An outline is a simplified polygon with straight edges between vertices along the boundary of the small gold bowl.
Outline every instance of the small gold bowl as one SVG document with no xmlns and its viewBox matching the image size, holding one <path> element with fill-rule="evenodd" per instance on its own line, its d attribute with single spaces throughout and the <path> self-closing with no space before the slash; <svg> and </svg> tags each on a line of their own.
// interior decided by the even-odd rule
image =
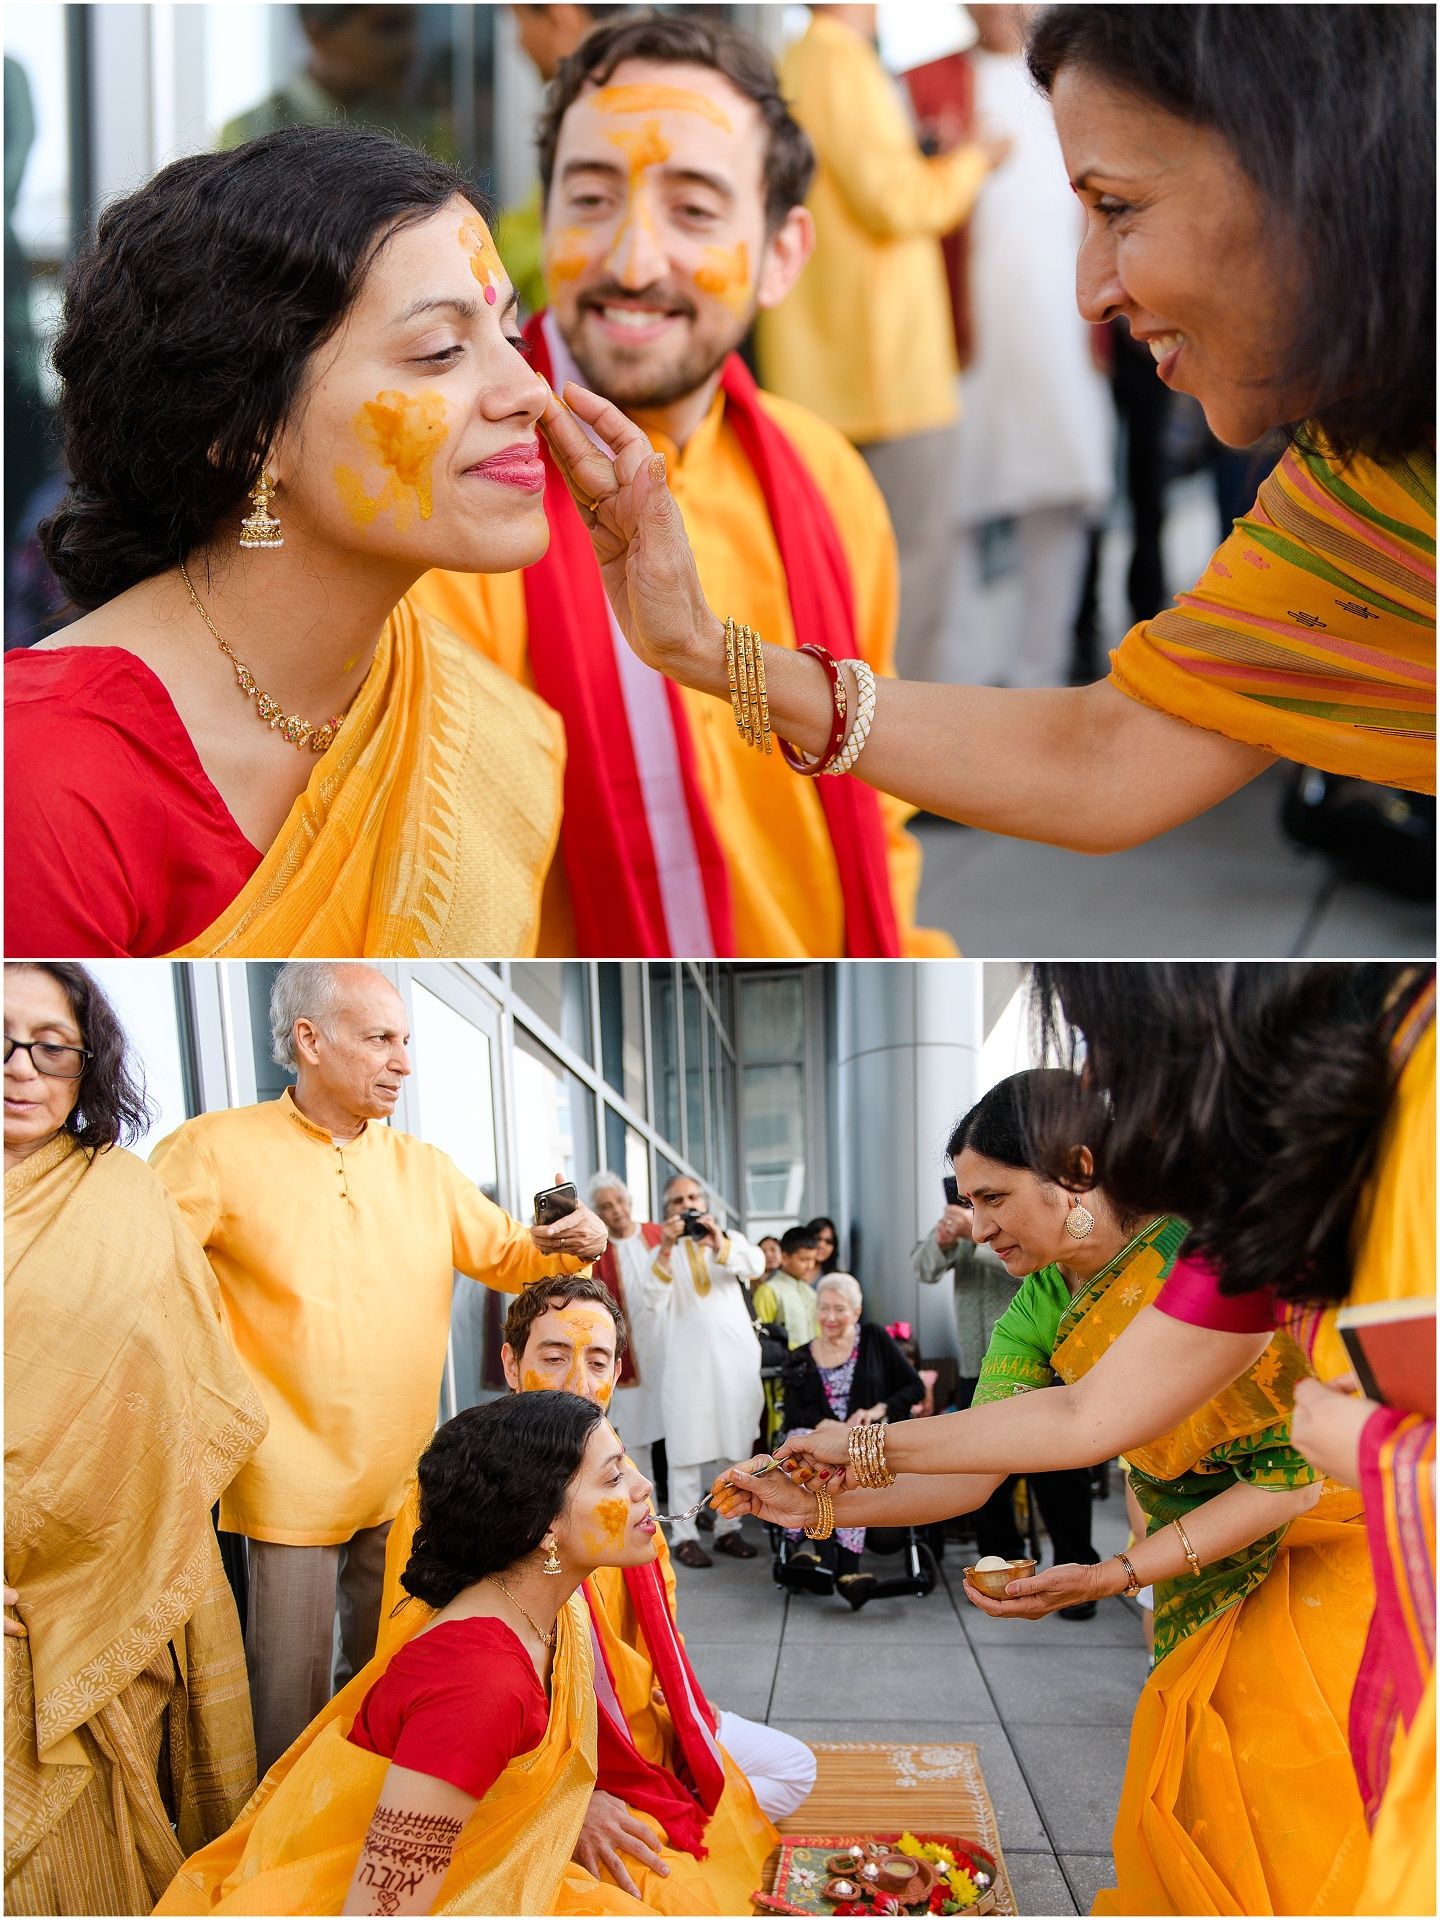
<svg viewBox="0 0 1440 1920">
<path fill-rule="evenodd" d="M 979 1570 L 973 1566 L 967 1566 L 964 1570 L 965 1578 L 980 1591 L 993 1599 L 1002 1600 L 1007 1598 L 1006 1587 L 1010 1581 L 1028 1578 L 1036 1574 L 1037 1562 L 1032 1559 L 1010 1561 L 1004 1570 Z"/>
</svg>

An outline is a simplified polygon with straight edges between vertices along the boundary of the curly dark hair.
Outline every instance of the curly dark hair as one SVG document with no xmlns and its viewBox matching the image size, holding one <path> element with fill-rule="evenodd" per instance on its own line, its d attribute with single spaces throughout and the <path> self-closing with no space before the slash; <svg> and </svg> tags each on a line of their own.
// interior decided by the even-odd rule
<svg viewBox="0 0 1440 1920">
<path fill-rule="evenodd" d="M 71 269 L 53 362 L 59 376 L 69 489 L 40 532 L 48 562 L 75 605 L 88 610 L 173 565 L 239 513 L 278 431 L 301 401 L 310 358 L 339 329 L 377 253 L 396 230 L 424 219 L 456 195 L 483 211 L 481 198 L 462 173 L 384 135 L 334 125 L 280 129 L 227 152 L 198 154 L 177 161 L 101 214 L 96 240 Z"/>
<path fill-rule="evenodd" d="M 780 90 L 770 57 L 758 41 L 700 9 L 664 13 L 651 9 L 628 12 L 594 27 L 570 56 L 563 59 L 546 93 L 538 130 L 538 158 L 543 194 L 549 200 L 561 125 L 567 111 L 587 85 L 605 86 L 623 61 L 641 60 L 706 67 L 720 73 L 739 93 L 756 105 L 767 134 L 763 174 L 766 228 L 773 233 L 793 208 L 804 203 L 813 179 L 817 161 L 807 135 L 793 118 Z"/>
<path fill-rule="evenodd" d="M 505 1319 L 504 1338 L 518 1360 L 522 1357 L 535 1321 L 548 1310 L 579 1304 L 592 1304 L 605 1307 L 615 1322 L 617 1359 L 624 1352 L 626 1345 L 625 1319 L 620 1307 L 601 1281 L 593 1276 L 577 1274 L 541 1279 L 527 1283 L 513 1299 Z"/>
<path fill-rule="evenodd" d="M 952 1161 L 967 1148 L 988 1159 L 1055 1180 L 1051 1167 L 1037 1154 L 1033 1138 L 1034 1115 L 1044 1111 L 1065 1115 L 1062 1149 L 1053 1157 L 1062 1164 L 1066 1177 L 1060 1184 L 1092 1190 L 1100 1186 L 1114 1207 L 1122 1227 L 1129 1225 L 1139 1212 L 1116 1203 L 1094 1174 L 1082 1175 L 1075 1159 L 1080 1149 L 1104 1132 L 1107 1118 L 1103 1102 L 1085 1088 L 1080 1077 L 1068 1069 L 1032 1069 L 1015 1073 L 988 1090 L 955 1125 L 946 1144 L 946 1158 Z"/>
<path fill-rule="evenodd" d="M 440 1427 L 418 1462 L 419 1522 L 401 1582 L 407 1593 L 436 1609 L 447 1605 L 461 1591 L 489 1574 L 500 1573 L 536 1550 L 564 1506 L 593 1428 L 605 1416 L 596 1404 L 570 1393 L 546 1390 L 507 1396 L 462 1412 Z"/>
<path fill-rule="evenodd" d="M 1393 963 L 1045 963 L 1032 969 L 1031 990 L 1037 1047 L 1083 1068 L 1080 1100 L 1105 1102 L 1104 1124 L 1083 1129 L 1096 1163 L 1095 1178 L 1115 1203 L 1137 1212 L 1174 1212 L 1191 1224 L 1187 1247 L 1217 1264 L 1222 1292 L 1236 1295 L 1267 1286 L 1286 1299 L 1333 1302 L 1347 1295 L 1351 1275 L 1353 1226 L 1395 1084 L 1388 1045 L 1397 1015 L 1434 970 Z M 1075 1186 L 1076 1092 L 1063 1078 L 1049 1082 L 1028 1116 L 1032 1162 L 1062 1185 Z"/>
<path fill-rule="evenodd" d="M 65 994 L 85 1048 L 92 1054 L 78 1084 L 77 1102 L 63 1126 L 84 1148 L 98 1153 L 117 1145 L 127 1145 L 144 1135 L 153 1119 L 153 1108 L 147 1098 L 143 1074 L 132 1053 L 127 1035 L 106 995 L 90 973 L 78 964 L 54 961 L 6 961 L 5 972 L 29 969 L 51 976 Z"/>
<path fill-rule="evenodd" d="M 1221 136 L 1272 212 L 1277 247 L 1303 283 L 1281 386 L 1301 385 L 1318 395 L 1309 420 L 1290 429 L 1337 451 L 1392 461 L 1433 447 L 1435 412 L 1435 19 L 1433 7 L 1415 5 L 1063 5 L 1046 6 L 1030 30 L 1027 52 L 1031 75 L 1048 94 L 1061 67 L 1073 63 Z"/>
</svg>

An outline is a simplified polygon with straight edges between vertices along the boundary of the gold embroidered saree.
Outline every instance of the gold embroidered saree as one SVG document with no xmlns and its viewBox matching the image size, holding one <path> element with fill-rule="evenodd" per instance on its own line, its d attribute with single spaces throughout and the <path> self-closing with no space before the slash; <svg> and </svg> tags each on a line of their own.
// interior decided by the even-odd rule
<svg viewBox="0 0 1440 1920">
<path fill-rule="evenodd" d="M 155 1908 L 156 1914 L 339 1915 L 389 1766 L 387 1758 L 351 1744 L 347 1736 L 357 1710 L 396 1650 L 433 1618 L 431 1610 L 414 1601 L 405 1611 L 403 1629 L 382 1636 L 382 1647 L 271 1769 L 231 1830 L 186 1862 Z M 464 1824 L 433 1910 L 438 1913 L 543 1914 L 550 1912 L 586 1811 L 595 1777 L 595 1709 L 589 1631 L 583 1600 L 576 1594 L 558 1615 L 547 1732 L 538 1747 L 513 1758 Z M 633 1900 L 622 1911 L 644 1912 Z"/>
<path fill-rule="evenodd" d="M 27 1913 L 146 1913 L 189 1848 L 225 1828 L 254 1782 L 254 1756 L 248 1688 L 238 1622 L 209 1516 L 212 1502 L 264 1436 L 265 1416 L 223 1333 L 211 1270 L 155 1175 L 119 1148 L 92 1156 L 62 1134 L 6 1174 L 5 1570 L 29 1637 L 4 1639 L 6 1678 L 5 1823 L 6 1910 Z"/>
<path fill-rule="evenodd" d="M 558 838 L 564 749 L 560 721 L 535 697 L 403 600 L 385 626 L 374 663 L 331 748 L 317 760 L 313 775 L 254 874 L 223 914 L 174 957 L 192 958 L 525 956 L 536 949 L 542 886 Z"/>
</svg>

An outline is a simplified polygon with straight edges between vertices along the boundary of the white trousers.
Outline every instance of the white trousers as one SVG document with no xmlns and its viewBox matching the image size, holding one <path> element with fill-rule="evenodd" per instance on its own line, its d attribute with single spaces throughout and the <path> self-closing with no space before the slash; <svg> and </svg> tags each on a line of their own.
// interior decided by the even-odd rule
<svg viewBox="0 0 1440 1920">
<path fill-rule="evenodd" d="M 945 670 L 933 677 L 955 681 L 996 681 L 1014 688 L 1065 685 L 1070 658 L 1073 622 L 1078 605 L 1087 554 L 1089 515 L 1085 506 L 1045 507 L 1014 517 L 1018 594 L 1007 580 L 987 590 L 981 578 L 979 529 L 961 529 L 953 545 L 951 639 Z"/>
<path fill-rule="evenodd" d="M 817 1768 L 815 1753 L 805 1743 L 782 1731 L 721 1709 L 719 1715 L 718 1740 L 748 1779 L 762 1810 L 774 1822 L 796 1811 L 814 1788 Z"/>
<path fill-rule="evenodd" d="M 718 1459 L 711 1462 L 680 1466 L 671 1461 L 669 1468 L 669 1501 L 672 1512 L 681 1513 L 698 1504 L 703 1490 L 708 1488 L 718 1473 L 732 1462 Z M 688 1540 L 698 1540 L 698 1529 L 694 1519 L 675 1523 L 671 1535 L 672 1545 Z M 738 1517 L 722 1518 L 717 1516 L 715 1530 L 716 1537 L 740 1530 L 741 1522 Z"/>
</svg>

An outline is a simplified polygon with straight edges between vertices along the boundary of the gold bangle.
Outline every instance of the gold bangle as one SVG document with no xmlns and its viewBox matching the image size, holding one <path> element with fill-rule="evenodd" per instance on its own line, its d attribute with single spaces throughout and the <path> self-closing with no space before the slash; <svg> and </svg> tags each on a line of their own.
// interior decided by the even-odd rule
<svg viewBox="0 0 1440 1920">
<path fill-rule="evenodd" d="M 752 716 L 751 685 L 748 651 L 745 644 L 745 629 L 737 625 L 735 629 L 740 693 L 740 709 L 737 723 L 742 737 L 747 745 L 754 745 L 754 728 Z"/>
<path fill-rule="evenodd" d="M 1173 1523 L 1192 1574 L 1198 1578 L 1202 1570 L 1201 1564 L 1178 1517 Z"/>
<path fill-rule="evenodd" d="M 894 1485 L 895 1477 L 888 1469 L 886 1461 L 884 1432 L 885 1422 L 852 1427 L 847 1445 L 847 1456 L 859 1485 L 866 1488 L 881 1489 Z"/>
<path fill-rule="evenodd" d="M 1135 1597 L 1141 1590 L 1141 1583 L 1138 1578 L 1132 1563 L 1125 1552 L 1117 1552 L 1113 1557 L 1117 1558 L 1121 1563 L 1127 1575 L 1127 1583 L 1123 1590 L 1124 1597 Z"/>
<path fill-rule="evenodd" d="M 805 1537 L 814 1540 L 825 1540 L 833 1534 L 835 1523 L 833 1502 L 828 1492 L 822 1487 L 811 1487 L 818 1505 L 814 1522 L 803 1529 Z"/>
<path fill-rule="evenodd" d="M 752 646 L 754 673 L 758 696 L 760 735 L 757 743 L 767 756 L 773 752 L 762 642 L 750 629 L 746 628 L 746 634 Z"/>
<path fill-rule="evenodd" d="M 729 689 L 733 713 L 737 728 L 740 729 L 740 710 L 735 641 L 735 627 L 733 619 L 726 618 L 724 632 L 724 641 Z"/>
</svg>

